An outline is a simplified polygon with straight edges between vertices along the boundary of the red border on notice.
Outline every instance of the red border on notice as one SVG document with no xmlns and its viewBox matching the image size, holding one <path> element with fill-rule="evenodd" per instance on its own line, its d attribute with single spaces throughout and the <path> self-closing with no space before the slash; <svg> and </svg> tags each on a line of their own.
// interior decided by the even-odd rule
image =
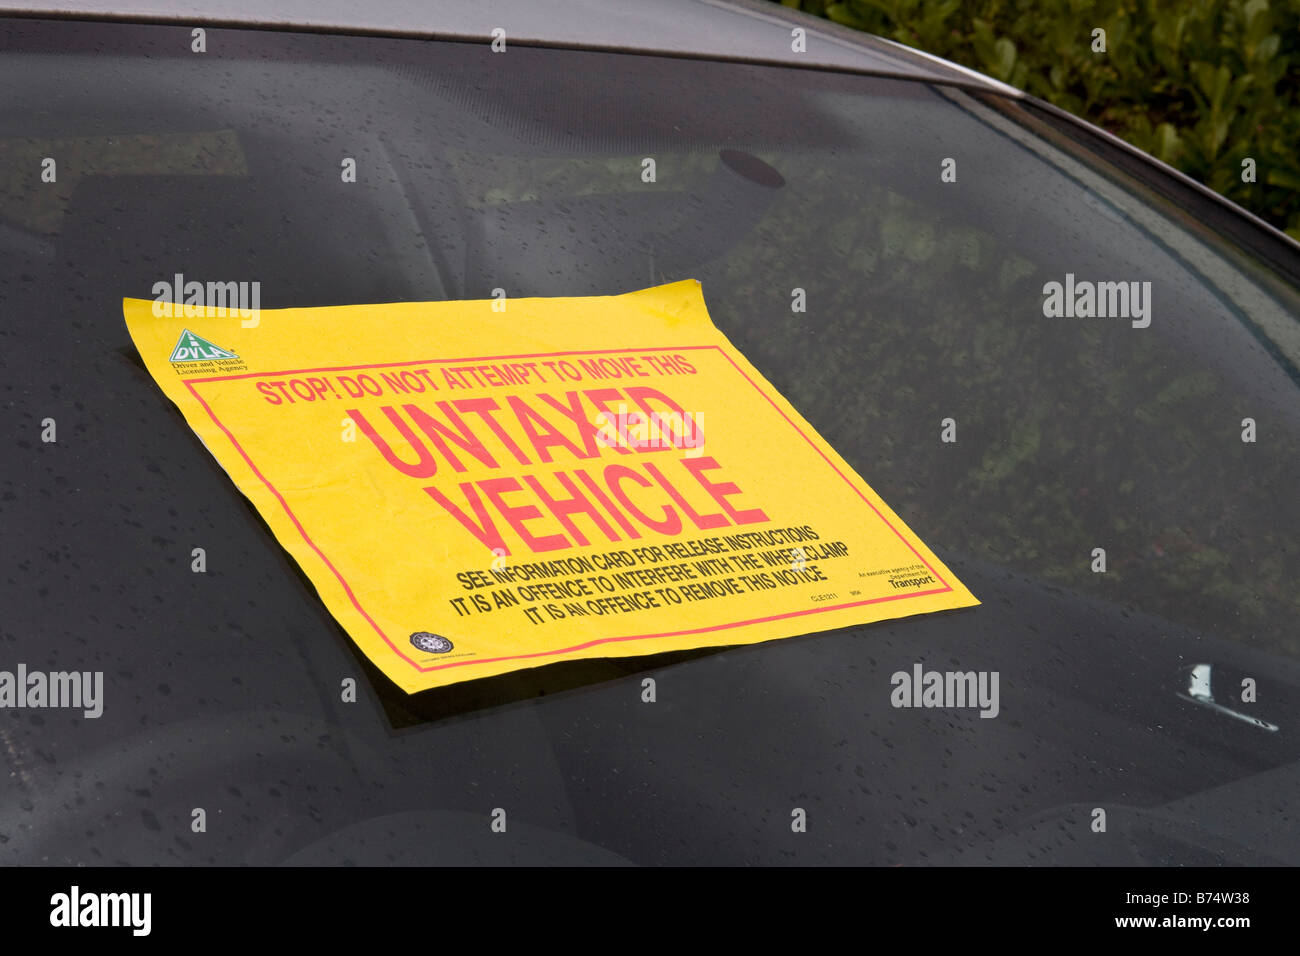
<svg viewBox="0 0 1300 956">
<path fill-rule="evenodd" d="M 557 655 L 585 649 L 602 644 L 698 634 L 819 613 L 950 592 L 953 588 L 828 457 L 816 444 L 736 362 L 717 344 L 642 348 L 559 351 L 555 352 L 420 360 L 228 375 L 182 380 L 190 392 L 221 431 L 225 434 L 256 476 L 274 496 L 304 540 L 337 579 L 355 608 L 397 656 L 422 673 L 457 667 Z M 872 510 L 944 586 L 937 589 L 814 608 L 704 627 L 673 631 L 603 638 L 564 648 L 491 658 L 478 658 L 425 666 L 413 660 L 396 645 L 365 610 L 345 578 L 311 538 L 281 494 L 261 472 L 231 432 L 219 419 L 195 388 L 196 384 L 242 379 L 432 364 L 467 363 L 526 358 L 546 358 L 558 356 L 688 351 L 710 349 L 718 351 L 736 370 L 821 457 L 827 464 Z"/>
</svg>

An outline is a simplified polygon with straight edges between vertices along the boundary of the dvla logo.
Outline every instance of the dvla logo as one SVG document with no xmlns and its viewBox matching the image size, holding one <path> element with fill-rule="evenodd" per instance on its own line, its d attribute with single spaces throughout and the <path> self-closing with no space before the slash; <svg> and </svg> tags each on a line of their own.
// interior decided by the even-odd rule
<svg viewBox="0 0 1300 956">
<path fill-rule="evenodd" d="M 175 363 L 238 359 L 238 355 L 228 350 L 224 349 L 185 329 L 182 333 L 168 361 Z"/>
</svg>

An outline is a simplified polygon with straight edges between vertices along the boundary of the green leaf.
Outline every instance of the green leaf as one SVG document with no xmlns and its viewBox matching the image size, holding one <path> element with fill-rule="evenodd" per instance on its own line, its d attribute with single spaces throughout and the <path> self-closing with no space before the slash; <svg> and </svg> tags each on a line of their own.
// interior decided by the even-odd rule
<svg viewBox="0 0 1300 956">
<path fill-rule="evenodd" d="M 1296 171 L 1274 168 L 1270 168 L 1264 178 L 1269 185 L 1282 187 L 1300 192 L 1300 171 Z"/>
<path fill-rule="evenodd" d="M 1009 78 L 1016 62 L 1017 54 L 1016 46 L 1010 39 L 1003 37 L 996 40 L 995 47 L 997 76 L 1004 80 Z"/>
</svg>

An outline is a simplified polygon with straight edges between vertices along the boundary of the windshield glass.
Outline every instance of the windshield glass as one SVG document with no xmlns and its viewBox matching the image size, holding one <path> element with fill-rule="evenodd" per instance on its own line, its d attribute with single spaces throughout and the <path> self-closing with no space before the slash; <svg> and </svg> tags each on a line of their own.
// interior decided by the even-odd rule
<svg viewBox="0 0 1300 956">
<path fill-rule="evenodd" d="M 13 710 L 0 716 L 12 786 L 0 800 L 0 860 L 25 863 L 526 862 L 1278 862 L 1300 863 L 1300 846 L 1271 827 L 1297 753 L 1300 418 L 1297 255 L 1261 231 L 1253 240 L 1197 192 L 1109 162 L 1103 148 L 1030 106 L 918 82 L 698 60 L 421 41 L 209 29 L 197 53 L 189 28 L 7 21 L 0 37 L 0 365 L 7 453 L 0 457 L 0 667 L 104 672 L 102 717 Z M 358 654 L 295 565 L 145 372 L 122 321 L 122 296 L 146 297 L 174 276 L 260 283 L 262 308 L 465 298 L 606 295 L 697 277 L 715 323 L 982 600 L 981 607 L 741 648 L 553 665 L 407 697 Z M 1000 674 L 1000 712 L 896 708 L 891 677 L 916 667 Z M 1087 842 L 1094 807 L 1110 807 L 1116 840 Z M 220 839 L 194 838 L 194 808 L 225 821 Z M 493 809 L 508 810 L 514 841 L 493 841 Z M 790 830 L 795 808 L 816 824 L 816 840 Z M 208 573 L 191 573 L 194 547 L 206 549 Z"/>
</svg>

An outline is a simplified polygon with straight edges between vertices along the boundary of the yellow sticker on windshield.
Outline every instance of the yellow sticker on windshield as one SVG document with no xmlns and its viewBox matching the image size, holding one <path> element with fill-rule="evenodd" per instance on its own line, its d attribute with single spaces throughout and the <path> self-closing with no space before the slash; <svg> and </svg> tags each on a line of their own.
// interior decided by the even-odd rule
<svg viewBox="0 0 1300 956">
<path fill-rule="evenodd" d="M 269 310 L 124 299 L 126 325 L 151 374 L 314 584 L 327 607 L 369 658 L 406 693 L 558 661 L 751 643 L 979 603 L 865 482 L 710 322 L 698 281 L 690 280 L 611 297 L 459 301 Z"/>
</svg>

